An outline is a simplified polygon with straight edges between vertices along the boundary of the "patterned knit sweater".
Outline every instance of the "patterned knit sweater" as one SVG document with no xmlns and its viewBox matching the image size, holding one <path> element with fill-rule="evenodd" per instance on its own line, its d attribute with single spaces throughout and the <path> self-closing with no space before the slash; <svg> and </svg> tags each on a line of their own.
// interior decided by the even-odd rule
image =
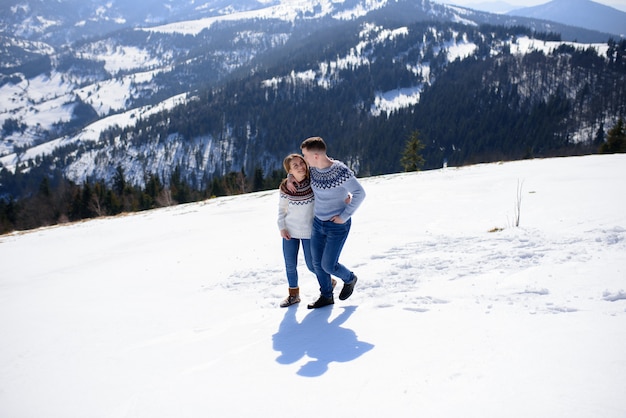
<svg viewBox="0 0 626 418">
<path fill-rule="evenodd" d="M 279 199 L 278 226 L 279 230 L 287 229 L 292 238 L 303 239 L 310 239 L 311 235 L 315 199 L 309 178 L 305 179 L 298 187 L 295 193 L 290 192 L 283 183 L 279 189 Z"/>
<path fill-rule="evenodd" d="M 334 216 L 338 215 L 343 221 L 348 221 L 364 200 L 366 195 L 365 191 L 351 170 L 343 163 L 334 159 L 332 165 L 324 169 L 319 169 L 314 167 L 310 167 L 311 184 L 315 197 L 315 216 L 323 221 L 328 221 Z M 348 195 L 352 196 L 352 201 L 348 204 L 344 203 Z"/>
</svg>

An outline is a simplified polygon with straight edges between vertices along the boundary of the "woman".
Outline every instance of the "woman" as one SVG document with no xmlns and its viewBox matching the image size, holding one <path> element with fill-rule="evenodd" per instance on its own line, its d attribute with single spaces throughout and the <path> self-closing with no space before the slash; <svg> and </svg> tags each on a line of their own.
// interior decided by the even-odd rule
<svg viewBox="0 0 626 418">
<path fill-rule="evenodd" d="M 286 187 L 287 179 L 283 180 L 279 188 L 279 199 L 278 226 L 282 239 L 282 244 L 289 290 L 289 295 L 279 306 L 287 307 L 300 302 L 297 267 L 297 261 L 300 243 L 303 249 L 305 262 L 310 271 L 314 273 L 310 248 L 310 240 L 312 228 L 314 201 L 314 196 L 310 183 L 308 167 L 302 156 L 295 154 L 290 154 L 283 160 L 283 165 L 287 173 L 293 176 L 297 182 L 296 191 L 291 191 Z"/>
</svg>

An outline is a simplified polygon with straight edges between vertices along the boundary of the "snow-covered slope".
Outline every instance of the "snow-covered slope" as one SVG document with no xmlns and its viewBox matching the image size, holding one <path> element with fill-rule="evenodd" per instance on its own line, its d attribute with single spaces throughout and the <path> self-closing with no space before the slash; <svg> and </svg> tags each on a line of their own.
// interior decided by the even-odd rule
<svg viewBox="0 0 626 418">
<path fill-rule="evenodd" d="M 132 129 L 137 122 L 157 112 L 194 99 L 193 95 L 180 94 L 169 98 L 156 105 L 147 105 L 121 112 L 132 98 L 152 88 L 154 76 L 170 70 L 166 64 L 162 69 L 130 74 L 80 86 L 81 80 L 72 80 L 58 71 L 16 84 L 8 83 L 0 87 L 0 123 L 9 118 L 27 122 L 30 128 L 23 132 L 17 131 L 0 144 L 0 165 L 13 172 L 16 166 L 40 156 L 49 155 L 60 146 L 75 145 L 98 142 L 101 132 L 115 126 Z M 137 167 L 118 150 L 97 148 L 90 152 L 84 152 L 74 162 L 72 157 L 65 170 L 68 177 L 79 184 L 89 178 L 110 179 L 119 164 L 131 175 L 129 182 L 142 185 L 145 175 L 144 168 L 168 177 L 170 169 L 178 165 L 187 166 L 186 162 L 179 160 L 160 161 L 155 157 L 167 154 L 191 160 L 197 152 L 206 155 L 213 154 L 221 146 L 215 138 L 197 138 L 203 144 L 185 151 L 185 142 L 175 145 L 182 150 L 177 153 L 167 152 L 163 149 L 150 149 L 150 143 L 143 150 L 126 148 L 125 153 L 151 155 L 154 167 Z M 269 87 L 283 83 L 293 84 L 295 89 L 302 81 L 328 87 L 335 83 L 341 71 L 353 71 L 363 66 L 370 66 L 378 58 L 369 54 L 380 44 L 406 35 L 408 28 L 402 27 L 392 30 L 366 24 L 360 35 L 361 39 L 345 56 L 339 56 L 311 69 L 265 80 L 264 86 Z M 606 58 L 608 45 L 571 42 L 543 41 L 521 36 L 494 46 L 493 55 L 505 48 L 520 56 L 539 51 L 549 54 L 564 44 L 577 49 L 594 48 L 601 57 Z M 72 103 L 74 96 L 93 107 L 102 118 L 77 132 L 42 144 L 37 142 L 41 130 L 52 130 L 61 121 L 70 121 L 75 107 Z M 385 115 L 418 103 L 424 83 L 411 87 L 376 92 L 370 111 L 373 116 Z M 112 74 L 132 68 L 148 68 L 153 59 L 144 51 L 125 51 L 110 55 L 102 52 L 93 58 L 106 62 Z M 461 37 L 434 49 L 436 53 L 444 54 L 447 62 L 468 58 L 478 49 L 477 45 Z M 423 77 L 427 85 L 431 83 L 429 63 L 416 62 L 409 71 Z M 199 179 L 206 173 L 213 173 L 214 165 L 197 167 Z M 103 153 L 107 155 L 106 162 L 101 166 L 95 166 L 94 159 L 103 160 Z M 421 46 L 424 54 L 433 45 L 426 43 Z M 100 45 L 104 50 L 115 49 L 112 45 Z M 16 145 L 21 152 L 12 152 Z M 106 115 L 111 112 L 120 112 L 111 116 Z M 118 158 L 110 157 L 117 153 Z"/>
<path fill-rule="evenodd" d="M 525 417 L 623 418 L 626 414 L 626 332 L 626 196 L 618 186 L 626 174 L 626 155 L 604 155 L 483 165 L 361 179 L 369 195 L 357 213 L 341 259 L 360 277 L 352 298 L 312 312 L 304 304 L 319 296 L 314 276 L 300 265 L 301 305 L 284 310 L 277 306 L 286 295 L 280 240 L 275 221 L 278 199 L 276 191 L 216 199 L 153 211 L 50 228 L 0 237 L 0 417 L 227 417 L 292 415 L 302 417 L 336 416 Z M 519 214 L 520 228 L 512 227 Z"/>
<path fill-rule="evenodd" d="M 127 29 L 68 44 L 51 46 L 40 41 L 24 41 L 25 34 L 10 23 L 40 12 L 51 14 L 45 21 L 54 27 L 64 24 L 52 18 L 61 11 L 40 2 L 22 0 L 10 19 L 0 20 L 9 30 L 0 36 L 0 52 L 9 54 L 0 64 L 0 167 L 13 174 L 17 168 L 33 177 L 28 184 L 38 184 L 51 167 L 79 185 L 88 180 L 109 183 L 119 167 L 129 176 L 128 183 L 142 187 L 147 176 L 155 175 L 167 184 L 175 167 L 181 167 L 183 179 L 202 190 L 216 176 L 243 171 L 251 174 L 259 167 L 266 176 L 279 167 L 284 145 L 269 142 L 304 136 L 297 126 L 279 136 L 269 123 L 241 116 L 260 113 L 250 105 L 258 99 L 248 99 L 210 124 L 191 119 L 187 123 L 160 113 L 191 101 L 216 109 L 228 107 L 225 101 L 207 102 L 206 91 L 217 92 L 233 74 L 264 75 L 264 81 L 253 77 L 232 97 L 247 94 L 270 97 L 272 88 L 306 92 L 311 89 L 333 89 L 363 70 L 374 71 L 368 82 L 353 83 L 361 90 L 353 98 L 338 91 L 336 98 L 346 108 L 336 113 L 345 119 L 331 124 L 340 127 L 352 116 L 364 119 L 355 126 L 365 126 L 368 121 L 382 119 L 416 105 L 455 59 L 485 61 L 512 52 L 516 60 L 500 67 L 509 70 L 521 103 L 551 102 L 556 93 L 565 95 L 579 114 L 563 115 L 553 123 L 569 130 L 553 134 L 573 143 L 588 143 L 617 122 L 621 107 L 619 90 L 602 111 L 591 105 L 608 87 L 589 85 L 588 80 L 610 80 L 602 74 L 573 72 L 573 77 L 558 77 L 568 66 L 551 71 L 549 81 L 540 74 L 529 74 L 520 57 L 539 51 L 549 55 L 559 48 L 595 49 L 601 58 L 585 68 L 599 68 L 598 61 L 607 61 L 607 44 L 530 40 L 527 35 L 494 35 L 491 31 L 475 33 L 483 25 L 529 25 L 539 33 L 560 29 L 552 23 L 497 16 L 429 1 L 387 0 L 243 1 L 229 7 L 227 0 L 188 1 L 150 0 L 152 17 L 139 18 L 142 11 L 130 4 L 106 2 L 99 11 L 91 9 L 97 2 L 87 4 L 72 0 L 59 0 L 58 8 L 85 7 L 82 13 L 100 23 L 116 21 L 116 16 L 128 13 Z M 494 79 L 493 73 L 482 82 L 498 94 L 509 80 Z M 296 107 L 285 90 L 275 112 Z M 0 195 L 20 198 L 32 194 L 33 190 L 0 190 Z M 384 161 L 372 173 L 396 171 L 396 161 Z M 346 155 L 346 160 L 373 159 L 370 155 Z M 437 148 L 446 149 L 456 138 L 444 138 Z M 169 19 L 156 18 L 160 10 L 173 10 Z M 309 116 L 318 120 L 330 120 L 320 106 L 320 113 Z M 158 129 L 142 126 L 152 114 Z M 356 143 L 345 148 L 369 150 Z M 256 144 L 257 149 L 249 153 L 247 144 Z M 179 111 L 190 115 L 191 105 Z M 328 134 L 347 138 L 342 131 Z M 570 66 L 565 52 L 561 63 Z M 396 141 L 404 134 L 383 140 Z M 198 113 L 207 114 L 207 109 L 197 109 Z M 482 155 L 470 161 L 484 160 Z"/>
<path fill-rule="evenodd" d="M 259 19 L 277 19 L 293 23 L 299 19 L 314 20 L 330 16 L 335 19 L 350 20 L 363 16 L 372 11 L 380 8 L 387 4 L 390 0 L 371 0 L 360 2 L 356 2 L 352 5 L 345 5 L 346 1 L 319 0 L 313 1 L 309 0 L 289 1 L 283 0 L 279 2 L 269 2 L 267 6 L 233 13 L 217 15 L 204 18 L 151 27 L 145 30 L 163 33 L 176 33 L 188 35 L 196 35 L 202 31 L 209 28 L 217 22 L 240 21 Z"/>
</svg>

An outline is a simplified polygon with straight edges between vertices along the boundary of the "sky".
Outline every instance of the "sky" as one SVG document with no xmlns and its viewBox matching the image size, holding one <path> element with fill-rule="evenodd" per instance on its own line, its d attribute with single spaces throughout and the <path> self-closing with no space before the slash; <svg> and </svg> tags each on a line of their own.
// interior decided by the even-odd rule
<svg viewBox="0 0 626 418">
<path fill-rule="evenodd" d="M 523 7 L 529 7 L 547 3 L 549 0 L 514 0 L 506 1 L 505 2 L 516 6 Z M 615 8 L 626 12 L 626 0 L 593 0 L 594 2 L 610 6 Z M 482 3 L 492 3 L 488 0 L 440 0 L 441 4 L 442 3 L 454 4 L 464 6 L 472 5 L 476 5 Z"/>
<path fill-rule="evenodd" d="M 0 236 L 0 417 L 180 418 L 221 417 L 336 417 L 525 418 L 529 417 L 620 418 L 626 417 L 626 211 L 626 195 L 617 185 L 626 175 L 626 153 L 507 162 L 362 178 L 367 197 L 355 216 L 340 260 L 360 277 L 351 298 L 314 311 L 305 307 L 320 295 L 316 279 L 299 261 L 301 303 L 285 309 L 278 306 L 288 293 L 277 221 L 279 195 L 276 190 L 212 199 L 195 203 Z"/>
</svg>

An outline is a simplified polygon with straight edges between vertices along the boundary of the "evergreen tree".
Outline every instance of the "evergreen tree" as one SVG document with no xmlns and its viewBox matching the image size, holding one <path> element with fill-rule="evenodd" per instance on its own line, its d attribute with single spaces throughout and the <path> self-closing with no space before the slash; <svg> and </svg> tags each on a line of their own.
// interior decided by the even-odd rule
<svg viewBox="0 0 626 418">
<path fill-rule="evenodd" d="M 3 200 L 5 199 L 0 199 L 0 234 L 11 231 L 15 228 L 17 218 L 17 214 L 19 210 L 18 206 L 14 200 L 11 198 L 7 201 Z"/>
<path fill-rule="evenodd" d="M 615 126 L 608 131 L 607 136 L 607 141 L 600 147 L 600 152 L 605 153 L 622 153 L 626 152 L 626 133 L 624 129 L 624 125 L 622 117 L 620 118 Z"/>
<path fill-rule="evenodd" d="M 124 192 L 125 187 L 126 189 L 126 183 L 124 171 L 123 167 L 119 164 L 116 169 L 116 171 L 113 177 L 113 189 L 120 197 Z"/>
<path fill-rule="evenodd" d="M 594 140 L 594 144 L 597 145 L 602 145 L 604 142 L 604 134 L 605 136 L 604 129 L 604 125 L 602 122 L 599 127 Z"/>
<path fill-rule="evenodd" d="M 171 196 L 175 203 L 186 203 L 192 201 L 192 196 L 191 189 L 188 183 L 183 180 L 181 174 L 181 170 L 179 165 L 177 165 L 171 174 L 170 178 L 170 182 Z"/>
<path fill-rule="evenodd" d="M 255 191 L 260 191 L 264 189 L 264 179 L 263 172 L 261 168 L 256 168 L 254 173 L 252 191 L 257 192 Z"/>
<path fill-rule="evenodd" d="M 156 174 L 152 173 L 147 176 L 145 183 L 145 190 L 142 194 L 139 200 L 139 207 L 143 210 L 150 209 L 155 207 L 155 203 L 160 194 L 163 189 L 163 186 L 159 178 Z"/>
<path fill-rule="evenodd" d="M 406 143 L 400 162 L 405 172 L 418 171 L 422 168 L 425 162 L 421 152 L 425 148 L 419 138 L 419 133 L 416 129 L 410 135 Z"/>
</svg>

